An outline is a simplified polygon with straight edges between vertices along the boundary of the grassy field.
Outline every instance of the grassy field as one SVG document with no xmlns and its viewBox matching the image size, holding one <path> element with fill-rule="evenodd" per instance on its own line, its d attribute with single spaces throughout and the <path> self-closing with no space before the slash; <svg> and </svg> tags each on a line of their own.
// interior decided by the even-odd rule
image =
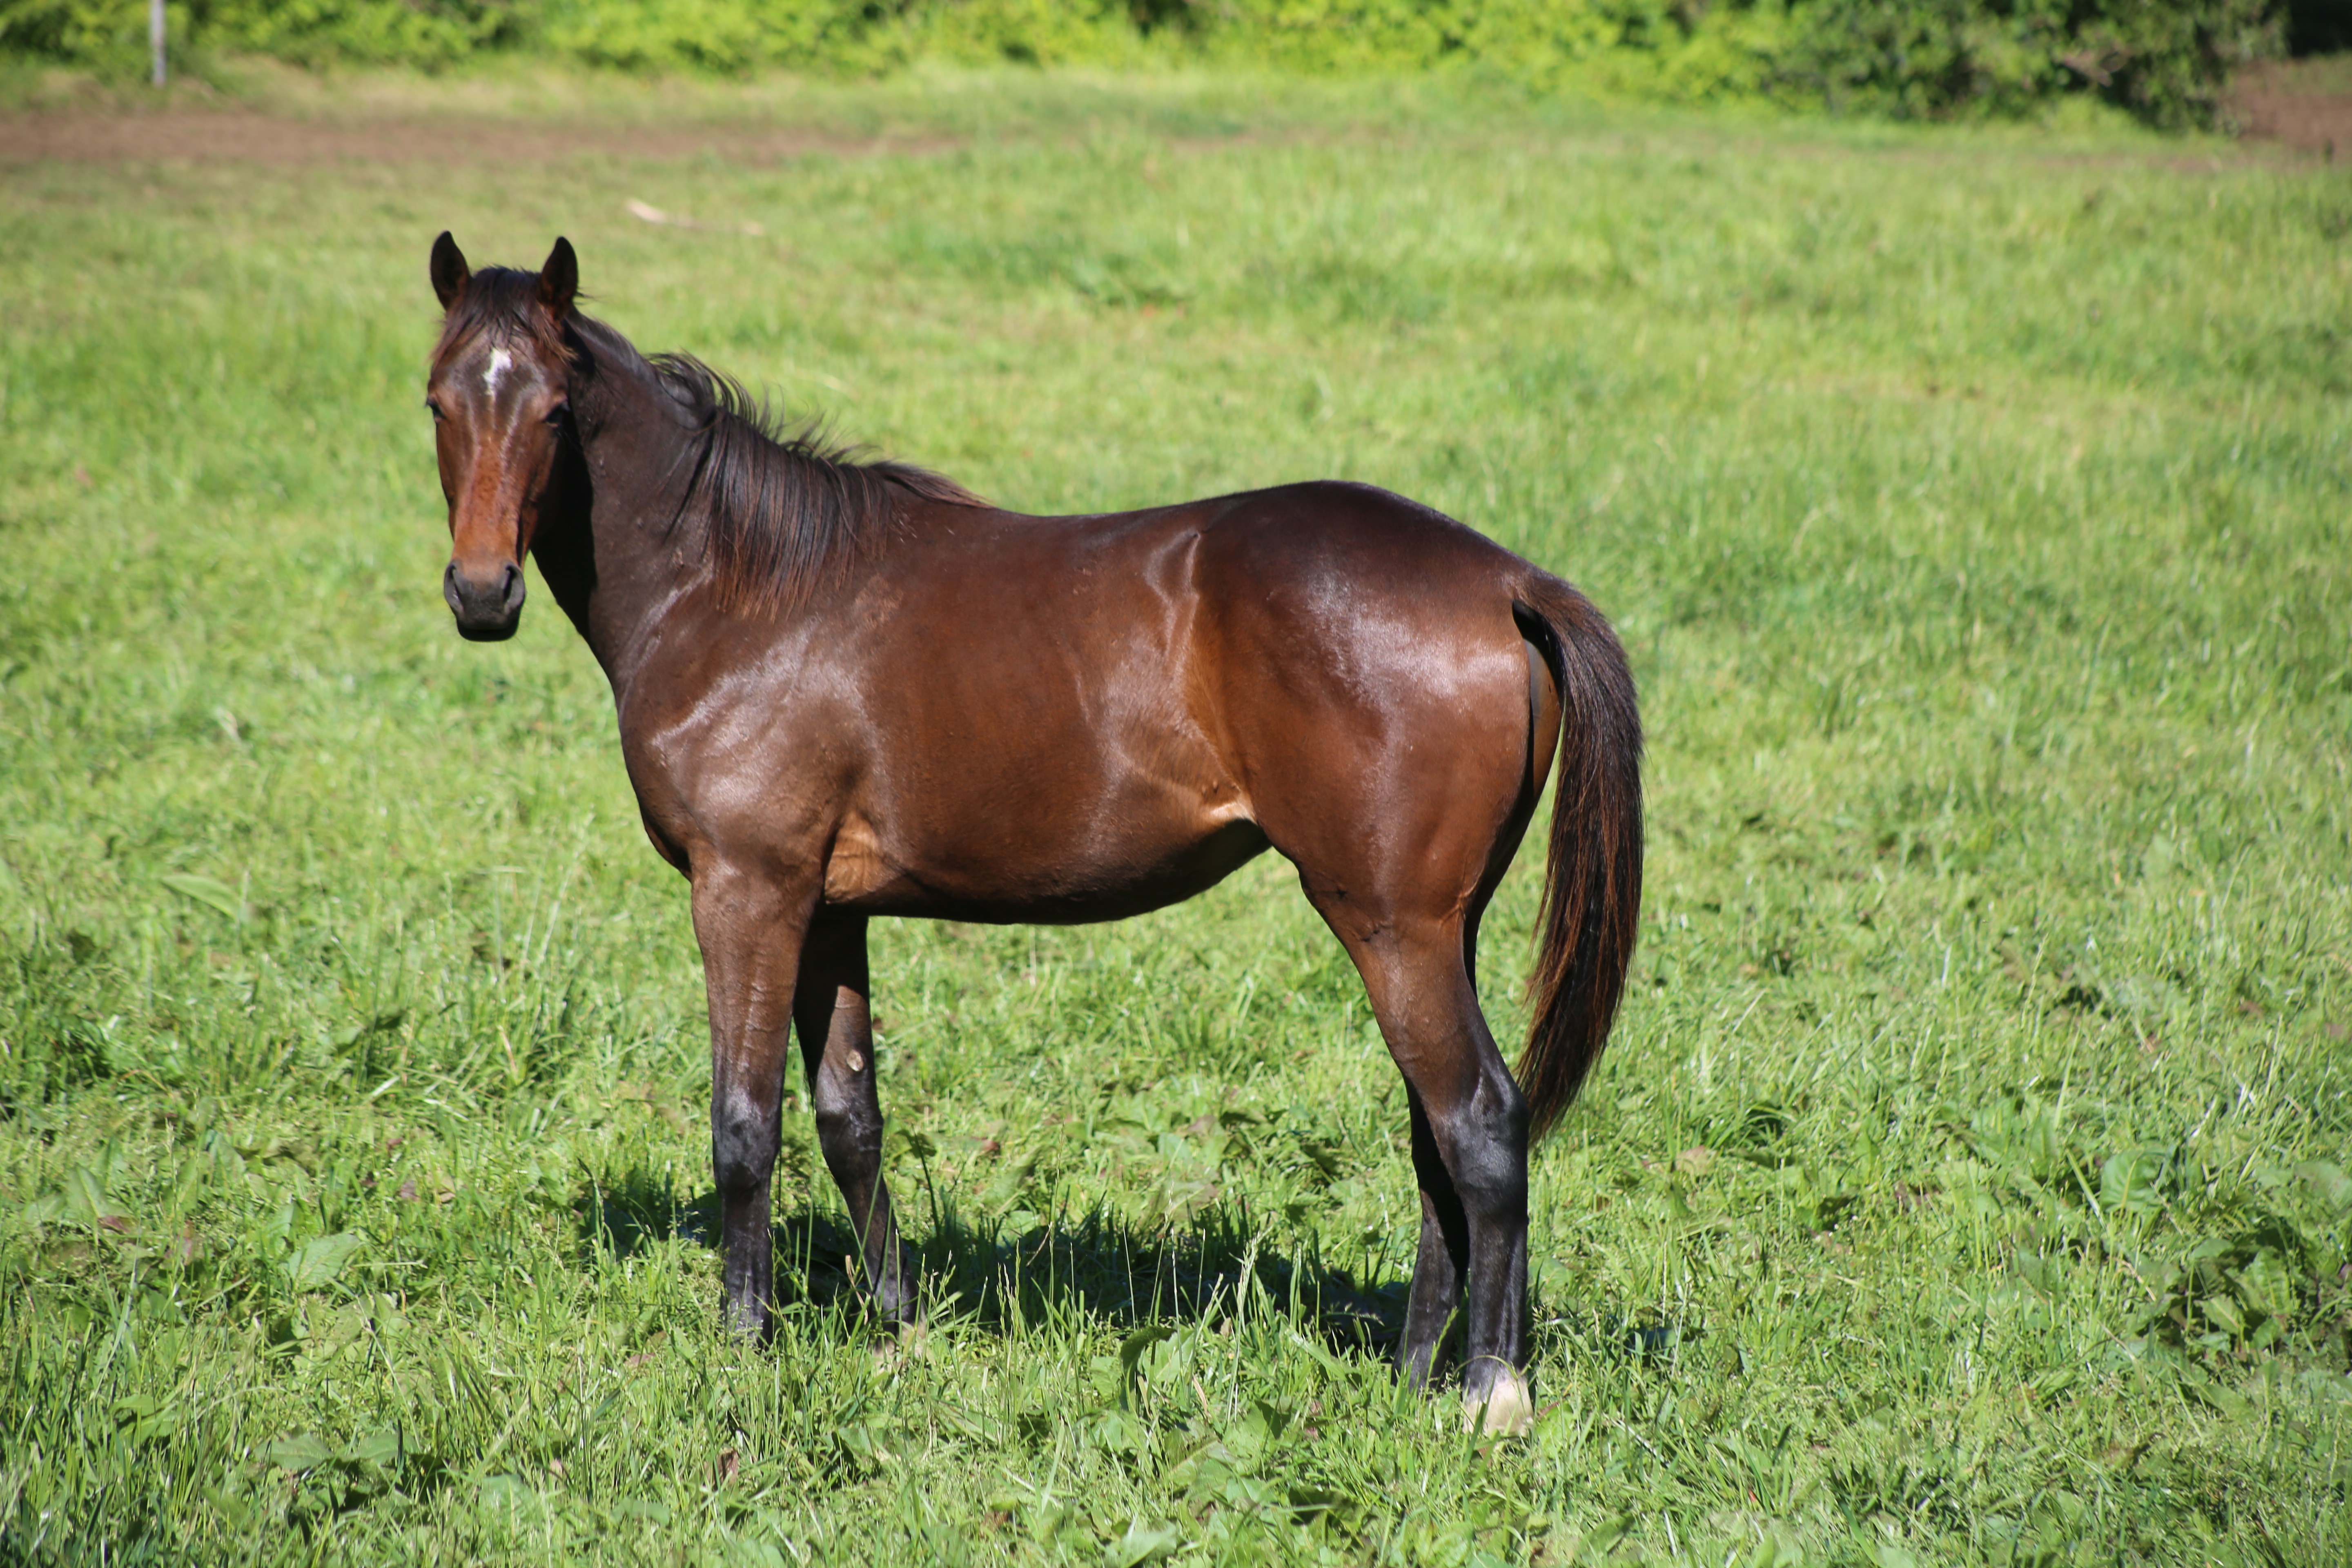
<svg viewBox="0 0 2352 1568">
<path fill-rule="evenodd" d="M 383 159 L 0 166 L 0 1561 L 1209 1562 L 2302 1564 L 2352 1562 L 2352 179 L 2331 168 L 2105 127 L 1940 131 L 1617 113 L 1391 88 L 1007 76 L 664 95 L 612 85 L 381 86 L 280 111 L 383 138 Z M 1650 877 L 1635 985 L 1609 1058 L 1535 1166 L 1539 1422 L 1526 1443 L 1479 1446 L 1388 1373 L 1415 1218 L 1401 1093 L 1345 960 L 1271 858 L 1178 910 L 1090 930 L 881 926 L 875 961 L 894 1176 L 941 1300 L 925 1335 L 881 1338 L 845 1304 L 840 1218 L 803 1109 L 790 1112 L 778 1216 L 791 1303 L 766 1351 L 721 1333 L 704 1113 L 709 1050 L 683 887 L 640 836 L 598 673 L 542 596 L 511 645 L 460 644 L 436 591 L 446 546 L 422 396 L 428 241 L 446 226 L 478 262 L 532 264 L 567 233 L 598 311 L 649 348 L 688 349 L 869 441 L 1029 510 L 1105 509 L 1323 474 L 1374 480 L 1440 506 L 1587 587 L 1633 652 L 1650 731 Z M 1514 1034 L 1537 884 L 1525 853 L 1486 932 L 1488 1008 Z M 401 155 L 434 113 L 467 115 L 467 157 Z M 689 156 L 632 153 L 627 135 L 685 120 L 714 139 Z M 604 150 L 563 153 L 562 127 L 595 114 Z"/>
</svg>

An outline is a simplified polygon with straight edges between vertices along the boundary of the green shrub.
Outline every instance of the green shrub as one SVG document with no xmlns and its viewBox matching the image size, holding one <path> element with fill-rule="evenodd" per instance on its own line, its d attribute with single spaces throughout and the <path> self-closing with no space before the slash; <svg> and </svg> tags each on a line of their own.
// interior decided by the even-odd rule
<svg viewBox="0 0 2352 1568">
<path fill-rule="evenodd" d="M 677 70 L 735 71 L 763 64 L 793 64 L 821 58 L 822 46 L 840 24 L 842 7 L 820 4 L 763 5 L 758 0 L 550 0 L 540 12 L 541 40 L 557 53 L 593 64 L 632 70 Z"/>
<path fill-rule="evenodd" d="M 2210 124 L 2230 69 L 2283 49 L 2290 0 L 176 0 L 173 35 L 202 47 L 263 53 L 307 64 L 339 59 L 444 68 L 483 50 L 530 48 L 618 69 L 736 72 L 770 66 L 867 73 L 919 58 L 1125 66 L 1153 56 L 1257 63 L 1312 73 L 1409 71 L 1475 64 L 1548 91 L 1570 87 L 1676 100 L 1754 96 L 1899 117 L 2014 114 L 2068 92 L 2092 92 L 2155 124 Z M 121 70 L 144 58 L 144 0 L 0 0 L 0 50 Z"/>
<path fill-rule="evenodd" d="M 379 64 L 409 63 L 436 68 L 451 64 L 477 51 L 521 42 L 525 34 L 516 9 L 489 0 L 198 0 L 196 35 L 210 47 L 246 50 L 310 64 L 341 58 Z"/>
<path fill-rule="evenodd" d="M 1156 31 L 1163 43 L 1183 41 L 1184 18 L 1140 16 L 1116 0 L 938 0 L 907 6 L 898 25 L 895 42 L 907 54 L 970 63 L 1078 64 L 1135 64 L 1145 53 L 1146 38 Z"/>
<path fill-rule="evenodd" d="M 134 69 L 146 49 L 147 8 L 123 0 L 0 0 L 0 49 L 15 55 L 74 62 L 105 70 Z M 173 37 L 186 37 L 184 5 L 169 7 Z"/>
<path fill-rule="evenodd" d="M 205 47 L 263 54 L 308 66 L 340 61 L 445 68 L 480 51 L 515 46 L 527 38 L 526 11 L 494 0 L 174 0 L 166 9 L 170 37 Z M 119 70 L 143 67 L 147 49 L 148 7 L 144 0 L 0 0 L 0 51 Z"/>
<path fill-rule="evenodd" d="M 1850 107 L 1908 117 L 1980 111 L 2013 113 L 2069 90 L 2089 90 L 2153 123 L 2210 124 L 2231 69 L 2283 51 L 2285 5 L 2273 0 L 1800 0 L 1774 74 L 1782 89 L 1839 109 Z"/>
</svg>

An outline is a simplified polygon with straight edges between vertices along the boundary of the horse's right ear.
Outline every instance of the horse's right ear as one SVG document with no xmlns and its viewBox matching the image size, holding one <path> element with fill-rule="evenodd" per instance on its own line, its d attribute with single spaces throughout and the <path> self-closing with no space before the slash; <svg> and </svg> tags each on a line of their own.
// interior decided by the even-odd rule
<svg viewBox="0 0 2352 1568">
<path fill-rule="evenodd" d="M 431 253 L 430 274 L 435 291 L 445 311 L 452 307 L 464 291 L 470 279 L 470 270 L 451 233 L 444 230 L 434 243 Z"/>
<path fill-rule="evenodd" d="M 572 308 L 578 290 L 578 270 L 575 252 L 567 238 L 558 236 L 539 275 L 538 293 L 541 301 L 551 316 L 560 321 Z"/>
</svg>

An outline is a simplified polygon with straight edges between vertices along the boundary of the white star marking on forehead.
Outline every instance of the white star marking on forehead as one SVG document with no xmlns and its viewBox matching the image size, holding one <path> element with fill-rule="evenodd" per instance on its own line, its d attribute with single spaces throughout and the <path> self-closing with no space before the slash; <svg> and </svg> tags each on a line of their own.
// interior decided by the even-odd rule
<svg viewBox="0 0 2352 1568">
<path fill-rule="evenodd" d="M 512 364 L 512 356 L 503 347 L 493 347 L 484 375 L 485 389 L 490 396 L 496 397 L 500 379 Z"/>
</svg>

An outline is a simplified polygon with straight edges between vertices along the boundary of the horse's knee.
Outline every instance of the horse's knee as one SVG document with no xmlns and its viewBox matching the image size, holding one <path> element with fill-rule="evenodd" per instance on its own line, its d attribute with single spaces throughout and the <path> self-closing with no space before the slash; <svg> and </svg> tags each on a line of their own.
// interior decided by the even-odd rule
<svg viewBox="0 0 2352 1568">
<path fill-rule="evenodd" d="M 1451 1179 L 1465 1208 L 1475 1215 L 1498 1220 L 1524 1219 L 1528 1205 L 1528 1106 L 1508 1074 L 1498 1067 L 1484 1075 L 1467 1100 L 1432 1121 Z"/>
<path fill-rule="evenodd" d="M 781 1121 L 776 1115 L 763 1115 L 750 1107 L 714 1106 L 712 1117 L 713 1180 L 721 1192 L 743 1192 L 766 1184 L 772 1173 L 780 1147 Z"/>
<path fill-rule="evenodd" d="M 860 1168 L 878 1162 L 882 1131 L 880 1119 L 860 1105 L 815 1107 L 814 1119 L 819 1144 L 830 1166 L 846 1169 Z"/>
<path fill-rule="evenodd" d="M 820 1143 L 829 1159 L 856 1158 L 878 1152 L 882 1131 L 881 1116 L 876 1100 L 870 1066 L 861 1052 L 854 1050 L 831 1057 L 811 1078 L 811 1108 Z"/>
</svg>

